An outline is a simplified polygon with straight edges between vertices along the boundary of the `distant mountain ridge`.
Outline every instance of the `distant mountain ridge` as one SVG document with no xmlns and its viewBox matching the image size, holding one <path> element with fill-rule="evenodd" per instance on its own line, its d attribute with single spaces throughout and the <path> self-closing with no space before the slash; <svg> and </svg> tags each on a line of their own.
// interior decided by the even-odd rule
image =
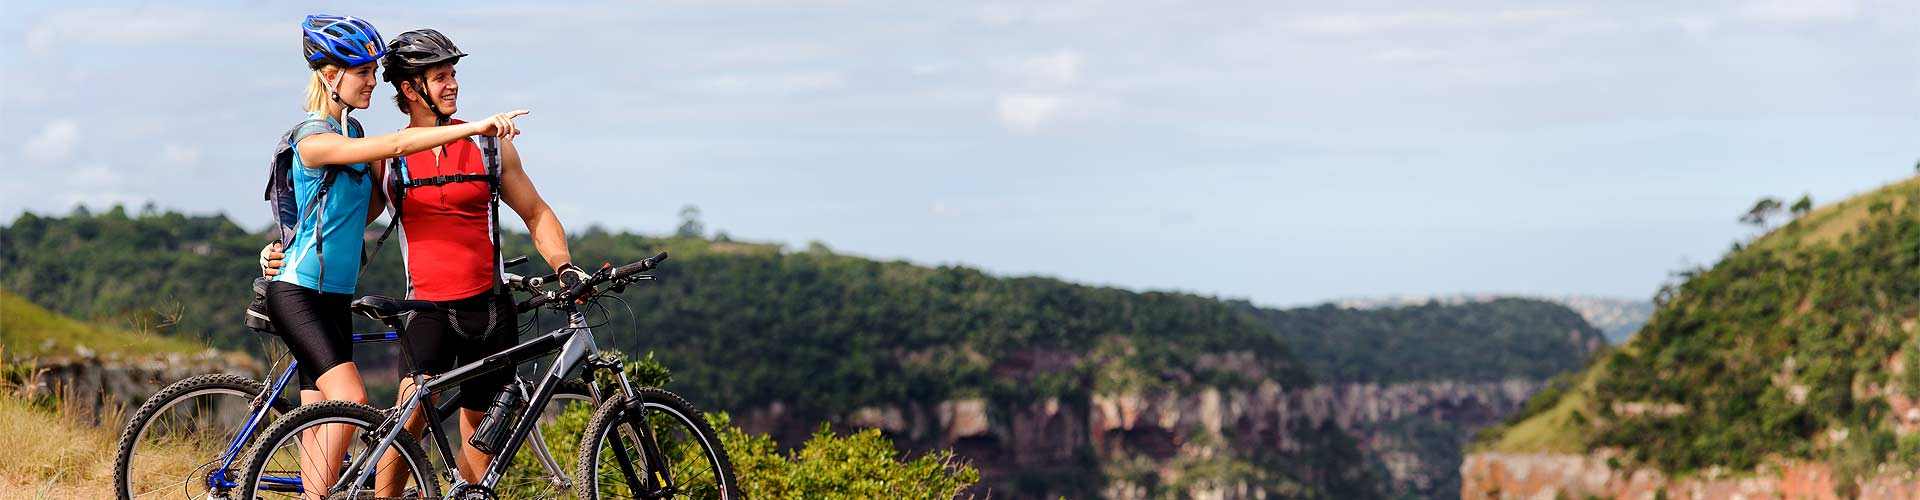
<svg viewBox="0 0 1920 500">
<path fill-rule="evenodd" d="M 1460 293 L 1435 295 L 1393 295 L 1340 299 L 1328 302 L 1334 306 L 1362 309 L 1373 309 L 1424 304 L 1431 301 L 1446 305 L 1489 302 L 1503 298 L 1533 299 L 1556 303 L 1567 307 L 1578 313 L 1589 323 L 1602 332 L 1610 344 L 1622 344 L 1644 325 L 1653 313 L 1654 305 L 1651 301 L 1579 294 L 1547 295 L 1492 293 Z"/>
</svg>

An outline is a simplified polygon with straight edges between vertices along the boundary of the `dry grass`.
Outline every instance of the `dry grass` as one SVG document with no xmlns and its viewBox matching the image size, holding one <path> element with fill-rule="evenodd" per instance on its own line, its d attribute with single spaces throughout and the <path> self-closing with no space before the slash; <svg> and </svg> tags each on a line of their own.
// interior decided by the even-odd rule
<svg viewBox="0 0 1920 500">
<path fill-rule="evenodd" d="M 110 498 L 114 495 L 111 484 L 119 427 L 92 426 L 73 410 L 47 408 L 8 394 L 0 393 L 0 499 Z M 205 457 L 217 456 L 222 450 L 219 440 L 192 439 L 185 443 L 148 442 L 142 445 L 134 484 L 175 484 L 195 471 Z M 120 422 L 124 420 L 117 409 L 101 417 L 102 422 Z"/>
<path fill-rule="evenodd" d="M 0 499 L 93 498 L 112 498 L 109 484 L 112 475 L 113 449 L 117 436 L 114 430 L 94 427 L 45 408 L 38 407 L 11 395 L 0 396 Z"/>
<path fill-rule="evenodd" d="M 1755 241 L 1753 247 L 1791 248 L 1811 246 L 1835 242 L 1843 235 L 1858 230 L 1869 218 L 1869 208 L 1876 203 L 1889 203 L 1896 212 L 1904 207 L 1906 194 L 1920 190 L 1920 177 L 1914 177 L 1889 184 L 1835 203 L 1821 206 L 1796 220 L 1775 230 L 1764 238 Z"/>
</svg>

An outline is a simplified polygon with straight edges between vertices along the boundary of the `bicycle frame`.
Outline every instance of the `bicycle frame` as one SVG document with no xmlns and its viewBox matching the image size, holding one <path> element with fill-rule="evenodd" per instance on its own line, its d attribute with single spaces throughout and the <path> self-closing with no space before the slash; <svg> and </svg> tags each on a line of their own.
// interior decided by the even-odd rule
<svg viewBox="0 0 1920 500">
<path fill-rule="evenodd" d="M 558 351 L 558 355 L 530 396 L 496 457 L 513 457 L 529 435 L 537 429 L 537 412 L 543 411 L 556 389 L 570 372 L 590 364 L 600 353 L 584 313 L 570 310 L 568 325 L 472 363 L 465 364 L 422 382 L 416 381 L 416 390 L 399 406 L 400 410 L 391 419 L 396 422 L 410 419 L 415 411 L 426 411 L 427 425 L 437 429 L 441 424 L 436 405 L 424 404 L 435 395 L 481 375 L 501 370 L 512 370 L 524 363 L 536 360 Z M 351 484 L 349 496 L 357 494 L 361 485 L 369 484 L 375 471 L 373 465 L 383 453 L 366 453 L 353 459 L 329 494 Z M 495 459 L 489 466 L 479 485 L 492 489 L 511 465 L 512 459 Z M 404 426 L 393 425 L 371 450 L 388 450 L 404 432 Z M 445 441 L 443 432 L 434 432 L 433 443 L 451 469 L 454 462 L 452 449 Z M 621 390 L 628 395 L 636 394 L 623 370 L 617 370 Z M 589 389 L 596 401 L 601 401 L 598 385 L 588 382 Z M 658 459 L 657 450 L 649 450 L 649 460 Z M 452 484 L 457 488 L 462 482 Z"/>
</svg>

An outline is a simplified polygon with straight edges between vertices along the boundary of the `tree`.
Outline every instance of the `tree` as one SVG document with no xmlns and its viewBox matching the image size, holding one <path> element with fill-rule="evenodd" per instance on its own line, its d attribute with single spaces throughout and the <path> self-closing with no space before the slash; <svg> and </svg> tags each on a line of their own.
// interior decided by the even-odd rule
<svg viewBox="0 0 1920 500">
<path fill-rule="evenodd" d="M 1813 204 L 1809 194 L 1803 194 L 1803 196 L 1791 205 L 1789 209 L 1792 215 L 1796 218 L 1803 216 L 1811 211 Z"/>
<path fill-rule="evenodd" d="M 1763 197 L 1744 215 L 1739 218 L 1740 222 L 1760 227 L 1766 226 L 1766 220 L 1781 210 L 1783 206 L 1779 200 L 1771 197 Z"/>
<path fill-rule="evenodd" d="M 676 231 L 676 236 L 686 238 L 698 238 L 703 237 L 705 230 L 701 217 L 701 211 L 696 205 L 688 204 L 679 211 L 681 222 Z"/>
</svg>

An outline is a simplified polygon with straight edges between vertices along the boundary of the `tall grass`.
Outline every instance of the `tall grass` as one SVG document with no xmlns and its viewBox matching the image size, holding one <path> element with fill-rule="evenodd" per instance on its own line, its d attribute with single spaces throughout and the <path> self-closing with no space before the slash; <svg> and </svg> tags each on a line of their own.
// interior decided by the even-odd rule
<svg viewBox="0 0 1920 500">
<path fill-rule="evenodd" d="M 63 405 L 35 404 L 8 391 L 0 395 L 0 499 L 91 498 L 112 498 L 110 484 L 116 434 L 113 429 L 88 424 Z M 119 421 L 117 416 L 106 421 Z"/>
</svg>

